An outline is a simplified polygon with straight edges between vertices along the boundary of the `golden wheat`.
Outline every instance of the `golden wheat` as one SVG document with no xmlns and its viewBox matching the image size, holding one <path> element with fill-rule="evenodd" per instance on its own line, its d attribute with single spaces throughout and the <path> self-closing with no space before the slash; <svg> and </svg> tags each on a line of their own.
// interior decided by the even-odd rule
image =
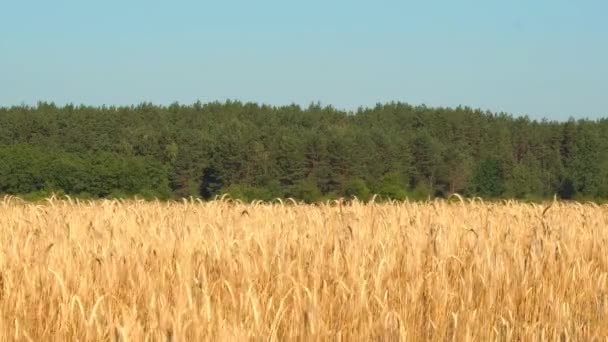
<svg viewBox="0 0 608 342">
<path fill-rule="evenodd" d="M 435 341 L 446 340 L 604 340 L 608 335 L 608 206 L 557 202 L 542 206 L 515 202 L 487 203 L 480 201 L 366 204 L 358 202 L 309 205 L 253 203 L 249 205 L 222 200 L 213 202 L 66 201 L 50 200 L 39 205 L 6 198 L 0 205 L 0 339 L 45 341 L 58 340 L 197 340 L 330 340 L 334 341 L 379 340 Z"/>
</svg>

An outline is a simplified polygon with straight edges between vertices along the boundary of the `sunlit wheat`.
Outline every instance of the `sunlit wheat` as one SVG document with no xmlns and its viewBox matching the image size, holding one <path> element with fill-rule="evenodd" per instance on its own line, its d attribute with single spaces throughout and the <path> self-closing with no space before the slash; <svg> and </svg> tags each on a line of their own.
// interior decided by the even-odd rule
<svg viewBox="0 0 608 342">
<path fill-rule="evenodd" d="M 292 201 L 245 204 L 224 200 L 204 203 L 199 201 L 167 202 L 50 200 L 37 204 L 6 198 L 0 202 L 0 334 L 1 340 L 111 340 L 115 341 L 162 340 L 182 341 L 299 340 L 357 341 L 372 340 L 486 341 L 493 340 L 604 340 L 608 334 L 608 206 L 559 202 L 537 205 L 508 201 L 493 203 L 455 198 L 456 202 L 329 203 L 321 205 L 298 205 Z"/>
</svg>

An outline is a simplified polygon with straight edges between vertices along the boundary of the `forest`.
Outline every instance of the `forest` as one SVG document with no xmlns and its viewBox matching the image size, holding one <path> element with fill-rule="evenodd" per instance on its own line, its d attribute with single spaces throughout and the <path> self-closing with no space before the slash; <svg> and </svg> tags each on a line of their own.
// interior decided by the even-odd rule
<svg viewBox="0 0 608 342">
<path fill-rule="evenodd" d="M 307 202 L 355 197 L 365 201 L 376 193 L 378 199 L 415 200 L 448 196 L 454 193 L 491 199 L 511 198 L 534 201 L 554 197 L 579 200 L 608 200 L 608 119 L 555 121 L 537 120 L 465 107 L 435 108 L 398 103 L 380 104 L 350 112 L 314 103 L 305 108 L 297 105 L 277 106 L 228 101 L 162 106 L 146 103 L 130 106 L 60 106 L 42 101 L 35 106 L 0 107 L 0 194 L 16 195 L 31 199 L 43 198 L 54 192 L 80 198 L 121 198 L 138 196 L 142 198 L 177 199 L 191 196 L 210 200 L 223 193 L 244 201 L 293 198 Z"/>
</svg>

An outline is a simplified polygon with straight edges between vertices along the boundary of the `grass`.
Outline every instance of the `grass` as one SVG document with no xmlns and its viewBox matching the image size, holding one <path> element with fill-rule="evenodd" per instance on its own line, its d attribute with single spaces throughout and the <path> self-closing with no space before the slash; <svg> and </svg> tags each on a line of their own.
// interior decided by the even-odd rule
<svg viewBox="0 0 608 342">
<path fill-rule="evenodd" d="M 485 203 L 480 201 L 365 204 L 361 203 L 310 205 L 216 202 L 70 201 L 49 200 L 44 203 L 28 203 L 6 197 L 0 205 L 0 340 L 111 340 L 115 341 L 164 340 L 228 341 L 235 340 L 391 340 L 476 341 L 541 340 L 606 340 L 608 329 L 608 206 L 557 202 L 540 205 L 515 202 Z"/>
</svg>

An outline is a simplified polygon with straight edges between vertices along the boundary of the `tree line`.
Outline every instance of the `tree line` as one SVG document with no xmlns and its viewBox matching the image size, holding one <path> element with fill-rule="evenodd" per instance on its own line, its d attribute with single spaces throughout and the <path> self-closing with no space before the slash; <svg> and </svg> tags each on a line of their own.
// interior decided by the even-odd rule
<svg viewBox="0 0 608 342">
<path fill-rule="evenodd" d="M 291 197 L 310 202 L 321 200 L 355 196 L 364 200 L 375 194 L 385 199 L 422 199 L 448 196 L 453 193 L 488 198 L 513 198 L 535 200 L 557 196 L 564 199 L 597 200 L 608 198 L 608 119 L 555 121 L 530 119 L 464 107 L 452 108 L 432 108 L 401 103 L 388 103 L 348 112 L 317 104 L 303 108 L 297 105 L 275 106 L 228 101 L 202 104 L 158 106 L 146 103 L 135 106 L 57 106 L 52 103 L 39 103 L 35 106 L 0 107 L 0 193 L 35 198 L 58 192 L 84 198 L 121 197 L 136 196 L 167 199 L 193 196 L 208 199 L 225 193 L 242 200 L 268 200 Z"/>
</svg>

